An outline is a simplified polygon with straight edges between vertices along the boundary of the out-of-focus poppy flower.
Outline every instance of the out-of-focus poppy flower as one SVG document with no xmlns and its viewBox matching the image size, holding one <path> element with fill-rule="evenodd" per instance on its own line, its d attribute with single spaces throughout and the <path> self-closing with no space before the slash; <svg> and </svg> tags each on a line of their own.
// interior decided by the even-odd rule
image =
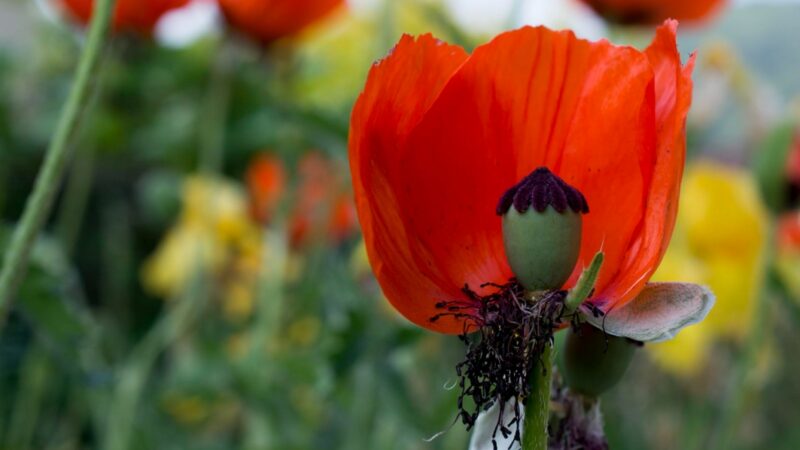
<svg viewBox="0 0 800 450">
<path fill-rule="evenodd" d="M 777 252 L 775 266 L 778 275 L 790 294 L 796 301 L 800 302 L 800 211 L 784 214 L 779 220 L 776 236 Z"/>
<path fill-rule="evenodd" d="M 668 19 L 675 19 L 681 21 L 700 21 L 709 18 L 725 4 L 727 0 L 582 0 L 607 20 L 618 23 L 633 25 L 656 25 Z"/>
<path fill-rule="evenodd" d="M 221 9 L 229 23 L 238 30 L 264 45 L 270 44 L 274 41 L 294 34 L 311 24 L 321 19 L 343 4 L 343 0 L 218 0 Z"/>
<path fill-rule="evenodd" d="M 128 31 L 146 35 L 150 35 L 159 19 L 170 10 L 184 6 L 190 0 L 117 0 L 114 12 L 112 26 L 115 31 Z M 88 23 L 92 15 L 95 0 L 58 0 L 72 17 L 84 25 Z"/>
<path fill-rule="evenodd" d="M 674 223 L 685 154 L 685 119 L 690 103 L 692 62 L 683 67 L 675 43 L 677 22 L 671 21 L 659 28 L 652 44 L 645 51 L 578 39 L 571 33 L 528 27 L 502 34 L 471 54 L 426 35 L 415 38 L 405 35 L 385 59 L 375 64 L 352 113 L 350 159 L 358 212 L 371 264 L 388 300 L 410 321 L 435 331 L 454 334 L 465 331 L 464 319 L 448 316 L 432 323 L 439 301 L 475 302 L 463 290 L 465 284 L 477 291 L 485 282 L 505 283 L 513 276 L 505 255 L 500 217 L 494 214 L 498 199 L 509 187 L 542 165 L 582 192 L 592 209 L 584 218 L 579 260 L 565 288 L 573 285 L 581 271 L 599 250 L 606 254 L 590 304 L 604 311 L 624 306 L 642 292 L 666 250 Z"/>
<path fill-rule="evenodd" d="M 282 161 L 277 157 L 265 154 L 260 154 L 249 165 L 246 175 L 246 181 L 250 197 L 250 206 L 253 217 L 261 223 L 266 223 L 271 219 L 280 201 L 285 193 L 286 181 L 285 168 Z"/>
<path fill-rule="evenodd" d="M 681 375 L 692 375 L 703 369 L 712 345 L 719 338 L 741 339 L 746 336 L 750 328 L 764 274 L 764 258 L 767 230 L 767 211 L 760 199 L 756 183 L 749 174 L 741 170 L 711 162 L 699 162 L 688 169 L 684 182 L 675 235 L 661 265 L 654 275 L 653 280 L 678 280 L 709 285 L 717 296 L 716 306 L 702 323 L 687 329 L 671 341 L 647 346 L 657 363 L 671 372 Z"/>
<path fill-rule="evenodd" d="M 309 152 L 300 161 L 298 169 L 299 178 L 297 191 L 295 195 L 294 207 L 290 213 L 289 232 L 291 245 L 296 247 L 319 237 L 336 242 L 345 239 L 356 231 L 358 224 L 355 209 L 350 192 L 346 188 L 346 181 L 341 175 L 344 171 L 318 152 Z"/>
<path fill-rule="evenodd" d="M 351 193 L 343 175 L 345 169 L 316 151 L 312 151 L 303 156 L 298 165 L 298 178 L 295 191 L 291 194 L 285 192 L 286 176 L 281 162 L 277 158 L 262 155 L 255 159 L 247 170 L 247 181 L 250 194 L 251 210 L 254 217 L 263 224 L 269 223 L 276 207 L 281 198 L 290 194 L 294 200 L 288 218 L 288 226 L 289 240 L 292 247 L 296 248 L 318 238 L 338 243 L 357 232 L 358 224 L 354 204 Z"/>
<path fill-rule="evenodd" d="M 789 213 L 781 217 L 778 224 L 777 241 L 779 251 L 786 252 L 796 252 L 800 253 L 800 213 L 796 212 L 792 213 Z"/>
<path fill-rule="evenodd" d="M 166 298 L 173 298 L 183 290 L 198 271 L 218 277 L 223 302 L 222 307 L 226 317 L 235 321 L 248 317 L 253 307 L 256 282 L 261 265 L 262 243 L 260 231 L 256 223 L 249 217 L 245 195 L 237 185 L 224 180 L 200 177 L 192 177 L 184 185 L 182 212 L 177 222 L 169 231 L 155 252 L 145 263 L 142 274 L 143 284 L 151 293 Z"/>
</svg>

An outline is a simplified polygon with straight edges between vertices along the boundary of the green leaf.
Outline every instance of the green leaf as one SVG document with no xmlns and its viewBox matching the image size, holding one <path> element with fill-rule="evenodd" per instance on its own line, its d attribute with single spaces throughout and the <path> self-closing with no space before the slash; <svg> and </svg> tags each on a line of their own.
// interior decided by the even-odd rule
<svg viewBox="0 0 800 450">
<path fill-rule="evenodd" d="M 565 301 L 568 312 L 575 311 L 588 297 L 592 292 L 604 260 L 604 254 L 601 252 L 597 252 L 588 268 L 583 271 L 576 284 L 569 292 Z"/>
</svg>

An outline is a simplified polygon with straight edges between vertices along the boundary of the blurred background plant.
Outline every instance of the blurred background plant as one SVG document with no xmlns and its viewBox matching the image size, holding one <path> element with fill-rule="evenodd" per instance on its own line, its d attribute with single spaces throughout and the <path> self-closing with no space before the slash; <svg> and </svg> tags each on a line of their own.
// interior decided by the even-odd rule
<svg viewBox="0 0 800 450">
<path fill-rule="evenodd" d="M 327 1 L 314 10 L 293 1 L 219 0 L 159 1 L 145 14 L 122 10 L 147 3 L 119 0 L 114 32 L 73 146 L 75 154 L 45 231 L 35 243 L 30 268 L 0 335 L 0 449 L 110 448 L 465 449 L 469 436 L 454 422 L 457 392 L 449 389 L 461 350 L 459 341 L 421 332 L 388 309 L 366 263 L 352 202 L 346 155 L 349 112 L 372 62 L 385 54 L 402 33 L 429 33 L 471 49 L 500 31 L 528 23 L 575 29 L 580 36 L 636 43 L 652 32 L 644 23 L 632 28 L 604 20 L 580 1 L 487 0 Z M 754 1 L 709 6 L 715 13 L 681 27 L 681 52 L 699 49 L 695 103 L 688 125 L 690 154 L 675 239 L 658 274 L 665 279 L 707 283 L 720 297 L 709 321 L 685 331 L 677 341 L 648 347 L 604 404 L 612 449 L 794 448 L 800 443 L 798 362 L 789 357 L 800 336 L 800 214 L 796 100 L 800 95 L 800 63 L 796 51 L 800 3 L 768 4 Z M 1 0 L 0 21 L 0 247 L 4 249 L 23 208 L 67 92 L 82 43 L 89 0 Z M 279 20 L 256 20 L 268 3 Z M 123 18 L 137 17 L 127 30 Z M 449 430 L 429 443 L 424 438 Z"/>
</svg>

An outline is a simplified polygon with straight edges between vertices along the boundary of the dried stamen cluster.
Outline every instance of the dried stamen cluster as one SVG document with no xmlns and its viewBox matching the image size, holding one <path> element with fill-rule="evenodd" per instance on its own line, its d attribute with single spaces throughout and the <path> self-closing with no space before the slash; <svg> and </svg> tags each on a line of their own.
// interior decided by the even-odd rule
<svg viewBox="0 0 800 450">
<path fill-rule="evenodd" d="M 466 347 L 466 358 L 456 366 L 461 391 L 458 399 L 459 417 L 469 430 L 474 426 L 480 413 L 499 403 L 501 411 L 505 410 L 506 402 L 515 401 L 514 416 L 504 424 L 504 417 L 499 415 L 493 436 L 500 432 L 506 439 L 513 434 L 513 441 L 520 441 L 522 415 L 518 404 L 524 403 L 530 392 L 530 376 L 533 370 L 545 370 L 541 358 L 546 345 L 551 345 L 554 331 L 566 320 L 577 324 L 578 314 L 568 313 L 565 304 L 566 291 L 545 291 L 532 299 L 526 297 L 526 292 L 518 282 L 512 279 L 505 285 L 485 284 L 481 288 L 495 288 L 494 292 L 482 296 L 467 286 L 462 289 L 469 300 L 440 302 L 435 306 L 443 312 L 431 318 L 434 322 L 444 315 L 464 319 L 465 329 L 460 338 Z"/>
</svg>

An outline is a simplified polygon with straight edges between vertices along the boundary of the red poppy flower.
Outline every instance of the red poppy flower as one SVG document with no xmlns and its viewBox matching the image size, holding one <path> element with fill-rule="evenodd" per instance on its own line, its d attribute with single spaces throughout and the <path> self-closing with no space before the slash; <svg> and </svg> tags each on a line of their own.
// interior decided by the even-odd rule
<svg viewBox="0 0 800 450">
<path fill-rule="evenodd" d="M 293 206 L 289 216 L 288 230 L 290 243 L 293 248 L 300 247 L 315 238 L 322 238 L 336 242 L 342 241 L 355 233 L 358 226 L 354 203 L 344 180 L 339 175 L 342 171 L 331 161 L 318 152 L 310 152 L 302 157 L 298 167 L 298 180 L 297 189 L 293 195 Z M 286 174 L 282 161 L 273 156 L 259 155 L 249 166 L 246 177 L 250 197 L 252 216 L 261 223 L 269 223 L 280 201 L 286 194 Z"/>
<path fill-rule="evenodd" d="M 582 0 L 609 21 L 626 24 L 649 25 L 657 25 L 668 19 L 676 19 L 682 21 L 697 21 L 709 18 L 725 4 L 727 0 Z"/>
<path fill-rule="evenodd" d="M 189 0 L 117 0 L 114 13 L 112 26 L 115 31 L 130 31 L 149 35 L 162 15 L 171 10 L 187 4 Z M 95 0 L 60 0 L 61 3 L 74 18 L 84 25 L 88 23 L 91 17 Z"/>
<path fill-rule="evenodd" d="M 345 189 L 345 181 L 338 175 L 343 171 L 337 170 L 336 165 L 318 152 L 309 152 L 301 160 L 298 168 L 299 184 L 290 218 L 289 229 L 290 241 L 295 248 L 318 236 L 335 241 L 341 241 L 354 233 L 357 228 L 357 220 L 351 194 Z"/>
<path fill-rule="evenodd" d="M 343 0 L 218 0 L 220 7 L 229 23 L 243 33 L 264 44 L 268 44 L 276 40 L 296 33 L 307 26 L 327 15 L 339 6 L 343 4 Z"/>
<path fill-rule="evenodd" d="M 412 322 L 435 331 L 454 334 L 464 331 L 464 322 L 449 316 L 432 323 L 437 301 L 470 300 L 461 289 L 466 285 L 475 290 L 485 282 L 504 283 L 512 276 L 505 254 L 500 219 L 494 212 L 499 198 L 506 190 L 539 166 L 545 166 L 584 194 L 591 210 L 584 218 L 579 262 L 565 288 L 573 285 L 579 273 L 599 250 L 606 254 L 591 302 L 604 311 L 628 303 L 642 290 L 664 255 L 674 224 L 685 155 L 685 119 L 690 105 L 693 58 L 683 67 L 676 46 L 677 21 L 669 21 L 659 28 L 652 44 L 645 51 L 577 39 L 573 33 L 528 27 L 502 34 L 470 55 L 427 34 L 416 38 L 405 35 L 385 59 L 375 64 L 352 113 L 349 152 L 358 213 L 372 267 L 389 301 Z"/>
<path fill-rule="evenodd" d="M 272 217 L 285 190 L 286 180 L 284 165 L 279 158 L 262 154 L 256 157 L 247 169 L 246 180 L 251 202 L 251 213 L 256 220 L 262 223 L 268 222 Z"/>
<path fill-rule="evenodd" d="M 796 212 L 784 214 L 779 220 L 777 231 L 777 243 L 780 250 L 787 253 L 800 251 L 800 213 Z"/>
</svg>

